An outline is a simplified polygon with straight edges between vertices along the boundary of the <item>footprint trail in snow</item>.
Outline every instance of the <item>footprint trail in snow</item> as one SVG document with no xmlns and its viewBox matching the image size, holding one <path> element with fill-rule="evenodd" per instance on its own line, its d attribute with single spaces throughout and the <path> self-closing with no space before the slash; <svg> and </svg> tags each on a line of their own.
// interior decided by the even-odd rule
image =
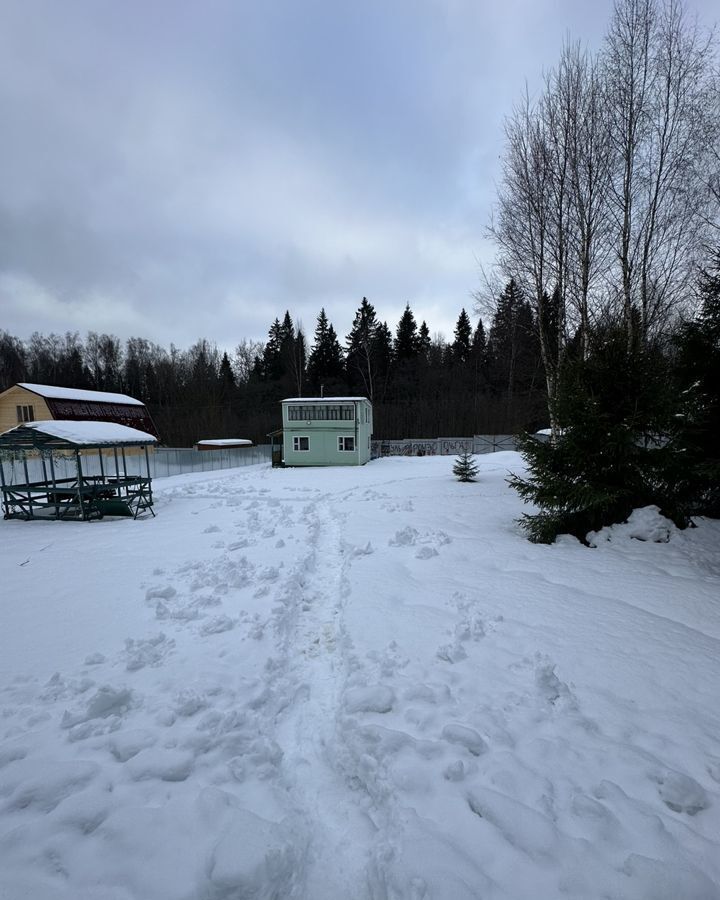
<svg viewBox="0 0 720 900">
<path fill-rule="evenodd" d="M 46 528 L 2 522 L 1 554 L 33 565 L 8 565 L 0 692 L 0 897 L 40 900 L 338 900 L 456 900 L 539 897 L 712 900 L 720 895 L 720 753 L 716 687 L 720 682 L 720 571 L 716 565 L 717 522 L 683 533 L 662 526 L 653 510 L 597 537 L 594 551 L 566 539 L 549 548 L 527 544 L 513 524 L 522 509 L 503 479 L 521 460 L 513 453 L 484 458 L 476 485 L 456 484 L 445 459 L 387 459 L 358 470 L 273 470 L 263 466 L 215 476 L 182 476 L 157 484 L 158 517 L 150 523 L 60 523 L 49 551 Z M 77 591 L 77 546 L 83 546 L 85 590 Z M 117 557 L 120 540 L 134 572 Z"/>
</svg>

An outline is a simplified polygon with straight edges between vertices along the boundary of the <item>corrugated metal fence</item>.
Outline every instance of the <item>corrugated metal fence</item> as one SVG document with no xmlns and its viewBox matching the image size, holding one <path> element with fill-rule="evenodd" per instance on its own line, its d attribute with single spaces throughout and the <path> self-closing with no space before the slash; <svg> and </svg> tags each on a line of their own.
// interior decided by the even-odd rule
<svg viewBox="0 0 720 900">
<path fill-rule="evenodd" d="M 165 477 L 178 474 L 220 470 L 269 462 L 271 458 L 271 445 L 259 445 L 251 447 L 232 449 L 228 448 L 206 451 L 197 451 L 191 448 L 158 448 L 150 457 L 151 477 Z"/>
</svg>

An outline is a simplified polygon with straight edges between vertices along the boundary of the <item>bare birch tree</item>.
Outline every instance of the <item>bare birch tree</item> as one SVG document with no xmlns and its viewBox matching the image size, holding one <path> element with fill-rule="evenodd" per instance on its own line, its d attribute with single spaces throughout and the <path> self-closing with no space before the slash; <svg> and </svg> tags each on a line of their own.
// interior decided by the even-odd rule
<svg viewBox="0 0 720 900">
<path fill-rule="evenodd" d="M 541 104 L 532 103 L 526 86 L 525 94 L 505 124 L 506 152 L 503 162 L 502 182 L 498 197 L 495 221 L 490 229 L 499 247 L 500 267 L 510 278 L 515 277 L 531 302 L 537 324 L 546 320 L 545 310 L 548 300 L 547 286 L 552 276 L 553 260 L 557 269 L 558 252 L 551 247 L 553 229 L 557 230 L 557 221 L 553 222 L 553 201 L 557 199 L 557 187 L 552 184 L 551 152 L 546 133 L 546 123 Z M 557 396 L 558 372 L 556 348 L 551 342 L 546 329 L 540 327 L 538 331 L 541 356 L 545 373 L 551 428 L 557 428 L 555 402 Z"/>
<path fill-rule="evenodd" d="M 688 284 L 693 275 L 709 198 L 707 187 L 709 151 L 717 137 L 717 118 L 711 114 L 711 43 L 689 19 L 680 0 L 617 0 L 603 55 L 612 148 L 612 173 L 609 209 L 615 231 L 614 244 L 621 285 L 622 308 L 629 339 L 636 334 L 642 341 L 663 327 L 676 306 L 686 297 Z"/>
<path fill-rule="evenodd" d="M 556 428 L 555 407 L 560 374 L 568 338 L 568 326 L 583 339 L 589 326 L 591 291 L 596 280 L 596 262 L 603 254 L 597 250 L 601 237 L 607 177 L 606 129 L 596 69 L 578 45 L 565 45 L 559 65 L 546 76 L 543 93 L 533 105 L 527 92 L 507 121 L 503 177 L 492 231 L 500 250 L 500 266 L 507 277 L 516 278 L 532 303 L 546 380 L 551 428 Z"/>
<path fill-rule="evenodd" d="M 588 332 L 602 313 L 624 322 L 629 346 L 662 331 L 675 310 L 688 299 L 704 234 L 712 221 L 712 161 L 720 135 L 719 104 L 712 43 L 687 16 L 681 0 L 617 0 L 604 47 L 594 58 L 570 42 L 564 47 L 557 67 L 549 72 L 538 100 L 531 100 L 528 90 L 506 121 L 502 177 L 491 231 L 499 249 L 499 266 L 506 278 L 515 278 L 532 303 L 546 378 L 551 428 L 557 428 L 555 409 L 564 353 L 570 336 L 577 337 L 584 354 Z"/>
<path fill-rule="evenodd" d="M 586 356 L 589 330 L 604 300 L 603 279 L 607 270 L 610 253 L 607 206 L 610 170 L 608 133 L 603 85 L 597 61 L 576 46 L 565 49 L 567 67 L 572 74 L 571 84 L 574 95 L 573 142 L 570 158 L 572 181 L 571 201 L 573 216 L 572 246 L 568 280 L 569 302 L 573 309 L 579 334 L 582 356 Z"/>
</svg>

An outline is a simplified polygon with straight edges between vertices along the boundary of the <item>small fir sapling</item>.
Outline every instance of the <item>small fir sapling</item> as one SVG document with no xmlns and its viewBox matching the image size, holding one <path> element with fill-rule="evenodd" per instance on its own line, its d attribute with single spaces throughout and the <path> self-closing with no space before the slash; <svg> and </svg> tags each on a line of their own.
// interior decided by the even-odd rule
<svg viewBox="0 0 720 900">
<path fill-rule="evenodd" d="M 474 461 L 472 453 L 465 451 L 457 457 L 453 466 L 453 473 L 460 482 L 474 482 L 478 473 L 478 468 Z"/>
</svg>

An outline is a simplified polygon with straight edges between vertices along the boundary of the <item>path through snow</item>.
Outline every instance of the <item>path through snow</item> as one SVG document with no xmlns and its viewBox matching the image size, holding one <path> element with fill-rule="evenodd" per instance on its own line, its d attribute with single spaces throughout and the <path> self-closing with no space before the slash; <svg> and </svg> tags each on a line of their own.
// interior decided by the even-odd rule
<svg viewBox="0 0 720 900">
<path fill-rule="evenodd" d="M 6 574 L 0 652 L 0 892 L 1 900 L 301 900 L 450 900 L 539 897 L 712 900 L 720 896 L 720 573 L 717 522 L 681 533 L 663 524 L 652 511 L 598 536 L 592 551 L 567 538 L 550 547 L 529 545 L 513 524 L 522 509 L 504 480 L 517 455 L 482 457 L 478 484 L 457 484 L 448 459 L 383 460 L 358 470 L 272 470 L 268 467 L 159 481 L 157 520 L 84 523 L 0 523 L 0 565 Z M 638 540 L 653 534 L 666 543 Z"/>
</svg>

